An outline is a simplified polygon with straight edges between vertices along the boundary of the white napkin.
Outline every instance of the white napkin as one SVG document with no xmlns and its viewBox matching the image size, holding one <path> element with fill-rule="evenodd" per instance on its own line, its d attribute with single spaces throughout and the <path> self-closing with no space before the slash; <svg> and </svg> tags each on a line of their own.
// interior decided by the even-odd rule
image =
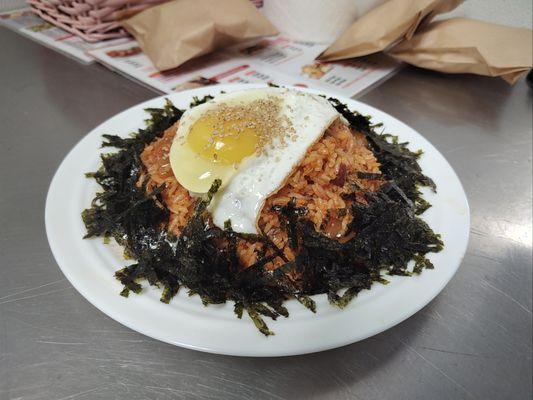
<svg viewBox="0 0 533 400">
<path fill-rule="evenodd" d="M 264 0 L 263 7 L 263 11 L 265 15 L 278 29 L 283 36 L 298 40 L 319 43 L 330 43 L 336 39 L 357 17 L 357 13 L 359 0 Z"/>
</svg>

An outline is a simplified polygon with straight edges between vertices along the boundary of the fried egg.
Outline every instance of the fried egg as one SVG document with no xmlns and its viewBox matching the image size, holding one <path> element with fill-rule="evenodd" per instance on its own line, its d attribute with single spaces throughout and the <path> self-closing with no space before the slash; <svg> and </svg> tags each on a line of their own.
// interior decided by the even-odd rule
<svg viewBox="0 0 533 400">
<path fill-rule="evenodd" d="M 234 231 L 244 233 L 258 233 L 257 221 L 266 199 L 282 187 L 292 172 L 304 157 L 309 147 L 319 140 L 326 130 L 339 115 L 332 105 L 322 97 L 294 90 L 278 88 L 262 88 L 219 95 L 214 99 L 186 111 L 181 118 L 169 155 L 172 170 L 179 183 L 197 197 L 207 193 L 215 179 L 221 179 L 222 185 L 214 196 L 208 209 L 216 226 L 223 228 L 225 222 L 229 220 Z"/>
</svg>

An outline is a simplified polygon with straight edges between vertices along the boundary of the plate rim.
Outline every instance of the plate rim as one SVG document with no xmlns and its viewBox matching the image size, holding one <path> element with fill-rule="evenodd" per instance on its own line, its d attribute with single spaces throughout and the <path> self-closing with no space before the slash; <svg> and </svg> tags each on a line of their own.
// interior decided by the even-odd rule
<svg viewBox="0 0 533 400">
<path fill-rule="evenodd" d="M 464 244 L 454 268 L 426 300 L 395 318 L 391 318 L 387 323 L 376 329 L 368 331 L 367 334 L 358 336 L 357 338 L 327 343 L 303 350 L 262 351 L 243 352 L 188 343 L 171 340 L 163 335 L 158 335 L 134 324 L 126 318 L 111 309 L 101 306 L 86 289 L 83 284 L 75 279 L 74 275 L 64 263 L 62 251 L 55 240 L 52 230 L 53 223 L 51 217 L 53 190 L 57 184 L 62 170 L 71 156 L 90 136 L 94 135 L 104 126 L 111 121 L 131 112 L 136 108 L 145 108 L 151 103 L 174 97 L 182 97 L 190 100 L 193 96 L 207 92 L 216 93 L 223 91 L 230 91 L 266 87 L 262 84 L 229 84 L 204 87 L 155 97 L 130 107 L 114 115 L 103 121 L 81 138 L 69 151 L 62 160 L 54 174 L 47 192 L 45 207 L 45 221 L 46 233 L 50 248 L 59 267 L 68 280 L 81 295 L 90 303 L 112 319 L 133 330 L 158 340 L 189 349 L 218 354 L 241 356 L 270 357 L 277 356 L 288 356 L 312 353 L 340 347 L 363 340 L 391 328 L 409 318 L 430 303 L 444 288 L 450 281 L 456 273 L 464 259 L 469 242 L 471 217 L 469 203 L 463 186 L 456 172 L 439 150 L 426 138 L 413 128 L 386 112 L 360 101 L 319 90 L 286 86 L 293 89 L 325 95 L 350 104 L 349 108 L 357 110 L 357 105 L 362 105 L 366 108 L 378 114 L 383 114 L 411 130 L 430 146 L 442 159 L 448 169 L 457 181 L 464 203 L 466 214 Z M 313 295 L 313 298 L 324 298 L 325 294 Z M 268 340 L 264 338 L 261 334 L 261 339 Z M 112 275 L 108 278 L 113 280 Z"/>
</svg>

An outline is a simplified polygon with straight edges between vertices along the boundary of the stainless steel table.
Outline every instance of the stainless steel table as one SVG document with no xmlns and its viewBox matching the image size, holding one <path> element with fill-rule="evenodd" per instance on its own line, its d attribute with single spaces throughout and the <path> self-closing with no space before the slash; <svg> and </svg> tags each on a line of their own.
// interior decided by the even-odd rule
<svg viewBox="0 0 533 400">
<path fill-rule="evenodd" d="M 447 157 L 465 186 L 472 210 L 471 238 L 467 255 L 457 275 L 431 304 L 398 326 L 365 341 L 331 351 L 304 356 L 268 359 L 239 358 L 198 353 L 164 344 L 127 329 L 95 309 L 64 278 L 51 255 L 45 235 L 43 215 L 46 192 L 53 173 L 68 150 L 95 125 L 124 109 L 156 94 L 97 65 L 86 67 L 1 28 L 0 97 L 0 183 L 2 188 L 0 200 L 0 399 L 315 399 L 532 399 L 532 267 L 531 262 L 532 92 L 523 81 L 512 88 L 501 80 L 469 76 L 449 76 L 408 68 L 360 99 L 401 119 L 426 136 Z"/>
</svg>

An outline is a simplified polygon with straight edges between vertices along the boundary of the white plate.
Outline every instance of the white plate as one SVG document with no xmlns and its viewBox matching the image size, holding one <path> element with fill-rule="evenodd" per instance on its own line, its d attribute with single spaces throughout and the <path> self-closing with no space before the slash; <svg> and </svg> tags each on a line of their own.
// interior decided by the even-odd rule
<svg viewBox="0 0 533 400">
<path fill-rule="evenodd" d="M 373 122 L 382 122 L 386 132 L 396 134 L 403 141 L 408 141 L 411 149 L 424 149 L 420 163 L 423 171 L 437 183 L 438 194 L 425 191 L 425 197 L 433 206 L 422 216 L 434 230 L 442 235 L 445 246 L 443 251 L 429 256 L 435 266 L 435 270 L 425 270 L 421 275 L 408 278 L 392 276 L 390 285 L 374 284 L 371 290 L 361 292 L 343 311 L 329 305 L 325 295 L 314 296 L 318 311 L 315 315 L 295 301 L 286 302 L 291 316 L 273 321 L 265 319 L 276 335 L 265 338 L 246 315 L 240 321 L 233 313 L 233 304 L 203 307 L 198 296 L 188 297 L 182 289 L 169 305 L 159 302 L 160 290 L 145 284 L 141 295 L 130 294 L 129 298 L 120 297 L 121 285 L 113 276 L 115 270 L 126 264 L 117 245 L 104 245 L 101 238 L 82 240 L 85 230 L 80 215 L 83 209 L 88 208 L 98 187 L 94 181 L 84 177 L 84 173 L 99 169 L 102 134 L 107 133 L 126 135 L 144 126 L 145 108 L 163 106 L 165 97 L 158 97 L 124 111 L 96 127 L 73 148 L 63 161 L 53 179 L 47 196 L 45 218 L 47 235 L 53 253 L 60 268 L 75 288 L 89 301 L 112 318 L 132 329 L 159 340 L 187 348 L 214 353 L 245 356 L 277 356 L 301 354 L 320 351 L 350 344 L 381 332 L 401 322 L 429 303 L 446 285 L 459 267 L 467 246 L 470 220 L 468 203 L 458 177 L 445 159 L 430 143 L 414 130 L 386 113 L 354 100 L 338 97 L 352 109 L 372 117 Z M 262 85 L 220 85 L 166 95 L 178 108 L 187 108 L 193 97 L 245 89 Z"/>
</svg>

